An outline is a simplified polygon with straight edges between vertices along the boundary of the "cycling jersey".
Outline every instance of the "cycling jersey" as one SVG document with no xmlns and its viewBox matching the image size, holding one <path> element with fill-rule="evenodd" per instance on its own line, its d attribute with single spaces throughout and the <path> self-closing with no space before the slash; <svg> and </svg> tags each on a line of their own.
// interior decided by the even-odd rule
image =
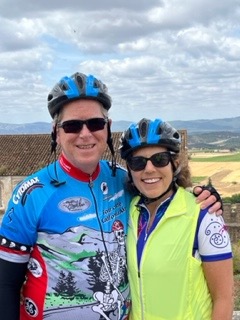
<svg viewBox="0 0 240 320">
<path fill-rule="evenodd" d="M 15 188 L 3 219 L 0 231 L 0 258 L 15 263 L 28 263 L 28 269 L 22 291 L 20 313 L 20 320 L 36 319 L 63 320 L 85 319 L 89 320 L 102 319 L 127 319 L 129 304 L 129 288 L 127 276 L 125 244 L 130 196 L 123 190 L 127 172 L 122 167 L 117 167 L 116 176 L 111 178 L 112 171 L 110 163 L 102 160 L 92 177 L 71 166 L 62 156 L 60 160 L 27 178 Z"/>
<path fill-rule="evenodd" d="M 200 210 L 193 248 L 193 256 L 204 262 L 217 261 L 232 258 L 232 252 L 230 239 L 224 220 L 222 216 L 217 216 L 208 212 L 208 208 Z M 176 193 L 162 202 L 156 210 L 156 214 L 150 229 L 148 231 L 148 225 L 150 217 L 150 213 L 142 200 L 138 203 L 139 210 L 138 231 L 137 251 L 138 261 L 138 267 L 140 267 L 141 258 L 144 248 L 147 244 L 148 238 L 160 222 Z"/>
</svg>

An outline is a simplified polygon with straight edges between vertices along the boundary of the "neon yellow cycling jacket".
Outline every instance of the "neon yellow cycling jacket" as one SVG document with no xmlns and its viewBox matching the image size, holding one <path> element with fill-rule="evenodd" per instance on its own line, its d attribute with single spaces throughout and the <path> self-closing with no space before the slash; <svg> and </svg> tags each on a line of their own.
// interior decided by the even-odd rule
<svg viewBox="0 0 240 320">
<path fill-rule="evenodd" d="M 184 189 L 179 187 L 177 192 L 166 211 L 164 215 L 149 237 L 143 251 L 139 271 L 137 260 L 137 234 L 139 210 L 136 206 L 140 197 L 136 197 L 131 201 L 130 223 L 127 240 L 128 266 L 132 300 L 132 308 L 130 320 L 207 320 L 211 319 L 212 304 L 206 281 L 203 273 L 201 261 L 192 256 L 193 245 L 200 208 L 195 202 L 195 197 Z"/>
</svg>

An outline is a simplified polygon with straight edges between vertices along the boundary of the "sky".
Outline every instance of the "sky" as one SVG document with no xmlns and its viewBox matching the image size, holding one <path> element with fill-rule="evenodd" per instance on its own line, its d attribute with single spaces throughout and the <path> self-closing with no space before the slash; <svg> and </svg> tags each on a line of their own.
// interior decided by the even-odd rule
<svg viewBox="0 0 240 320">
<path fill-rule="evenodd" d="M 17 123 L 52 122 L 47 107 L 47 96 L 54 85 L 64 76 L 70 76 L 77 71 L 87 74 L 92 74 L 106 84 L 113 103 L 109 114 L 113 121 L 127 120 L 137 122 L 141 117 L 158 118 L 168 121 L 178 120 L 217 119 L 236 117 L 240 115 L 240 0 L 88 0 L 0 0 L 0 123 Z"/>
</svg>

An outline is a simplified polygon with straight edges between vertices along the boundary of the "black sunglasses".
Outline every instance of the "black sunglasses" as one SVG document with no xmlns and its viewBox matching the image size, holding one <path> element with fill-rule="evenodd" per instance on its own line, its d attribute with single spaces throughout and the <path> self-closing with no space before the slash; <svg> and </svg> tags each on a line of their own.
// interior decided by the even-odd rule
<svg viewBox="0 0 240 320">
<path fill-rule="evenodd" d="M 148 160 L 150 160 L 155 167 L 164 167 L 168 165 L 171 159 L 171 155 L 170 152 L 161 152 L 154 154 L 149 158 L 148 158 L 141 156 L 132 157 L 130 156 L 127 160 L 127 164 L 133 172 L 134 171 L 139 171 L 143 170 L 146 166 Z"/>
<path fill-rule="evenodd" d="M 108 119 L 102 118 L 90 118 L 92 119 L 82 120 L 68 120 L 57 124 L 58 127 L 63 129 L 65 133 L 80 133 L 82 129 L 84 124 L 86 125 L 89 131 L 93 132 L 101 130 L 103 130 L 105 125 L 108 121 Z"/>
</svg>

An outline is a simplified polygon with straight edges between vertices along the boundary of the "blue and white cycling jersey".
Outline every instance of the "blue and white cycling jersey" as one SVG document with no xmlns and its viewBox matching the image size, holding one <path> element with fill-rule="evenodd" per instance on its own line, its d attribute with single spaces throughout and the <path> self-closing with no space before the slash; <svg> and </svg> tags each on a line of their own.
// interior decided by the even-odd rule
<svg viewBox="0 0 240 320">
<path fill-rule="evenodd" d="M 130 298 L 126 264 L 125 239 L 127 230 L 128 212 L 130 197 L 124 190 L 126 172 L 123 168 L 117 167 L 116 176 L 111 178 L 111 167 L 109 162 L 101 161 L 97 172 L 91 177 L 86 176 L 78 177 L 68 174 L 62 165 L 57 160 L 56 167 L 59 182 L 64 182 L 58 186 L 51 183 L 51 177 L 55 176 L 54 163 L 27 178 L 15 188 L 2 222 L 0 233 L 0 258 L 17 263 L 28 262 L 28 270 L 25 283 L 22 290 L 21 313 L 20 320 L 35 319 L 65 320 L 84 319 L 90 320 L 101 319 L 127 319 Z"/>
</svg>

